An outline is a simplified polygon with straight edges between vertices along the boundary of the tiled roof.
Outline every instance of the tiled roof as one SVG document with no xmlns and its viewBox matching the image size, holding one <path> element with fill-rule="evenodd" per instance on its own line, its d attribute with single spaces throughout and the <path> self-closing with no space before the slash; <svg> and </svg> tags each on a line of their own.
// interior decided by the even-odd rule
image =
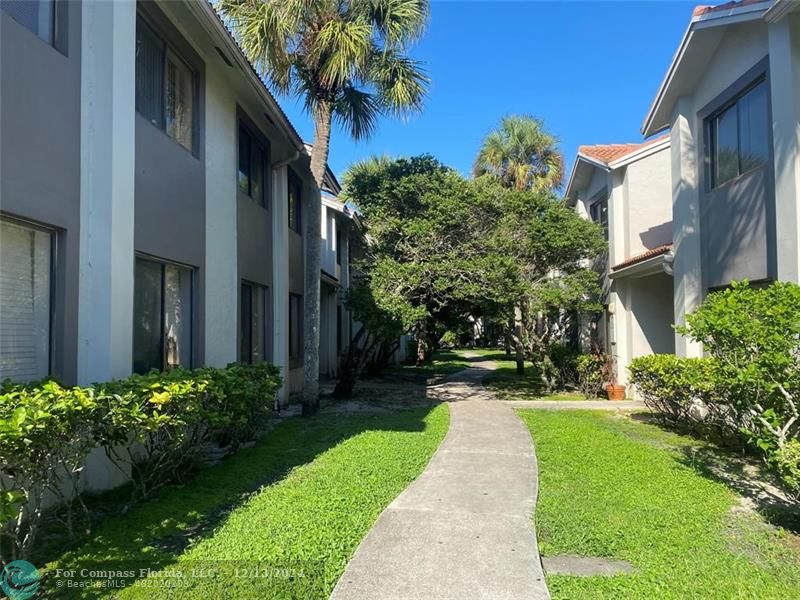
<svg viewBox="0 0 800 600">
<path fill-rule="evenodd" d="M 666 134 L 644 142 L 620 144 L 588 145 L 579 146 L 578 153 L 606 164 L 613 162 L 647 146 L 655 144 L 668 138 L 670 134 Z"/>
<path fill-rule="evenodd" d="M 611 268 L 615 271 L 644 261 L 667 253 L 672 249 L 672 244 L 665 244 L 630 257 Z"/>
<path fill-rule="evenodd" d="M 715 12 L 729 10 L 751 5 L 758 4 L 771 1 L 772 0 L 734 0 L 726 3 L 714 6 L 701 5 L 694 7 L 693 16 L 700 16 Z"/>
</svg>

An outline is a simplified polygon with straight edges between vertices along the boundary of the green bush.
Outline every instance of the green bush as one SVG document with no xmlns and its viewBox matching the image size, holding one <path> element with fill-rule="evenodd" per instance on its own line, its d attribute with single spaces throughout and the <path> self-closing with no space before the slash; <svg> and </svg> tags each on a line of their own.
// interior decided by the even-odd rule
<svg viewBox="0 0 800 600">
<path fill-rule="evenodd" d="M 800 285 L 779 282 L 763 288 L 752 287 L 746 281 L 734 283 L 729 289 L 711 294 L 694 314 L 687 316 L 687 326 L 678 330 L 700 343 L 718 362 L 717 383 L 729 400 L 735 423 L 753 444 L 769 456 L 800 434 L 800 322 Z"/>
<path fill-rule="evenodd" d="M 646 402 L 671 420 L 693 425 L 710 426 L 725 439 L 743 441 L 759 452 L 779 473 L 790 490 L 800 496 L 800 285 L 781 282 L 765 287 L 754 287 L 745 282 L 734 282 L 728 289 L 710 294 L 702 306 L 693 314 L 686 317 L 686 326 L 676 328 L 679 332 L 702 344 L 710 357 L 703 359 L 683 359 L 670 356 L 654 356 L 638 358 L 630 366 L 632 381 Z"/>
<path fill-rule="evenodd" d="M 709 358 L 681 358 L 674 355 L 652 355 L 634 358 L 629 366 L 630 380 L 646 405 L 670 422 L 682 422 L 695 425 L 706 420 L 710 407 L 719 402 L 718 391 L 716 387 L 716 362 Z"/>
<path fill-rule="evenodd" d="M 578 367 L 578 360 L 581 355 L 579 351 L 572 347 L 559 343 L 553 343 L 548 346 L 540 366 L 541 375 L 548 392 L 572 389 L 579 386 Z"/>
<path fill-rule="evenodd" d="M 93 447 L 102 447 L 113 463 L 132 479 L 135 498 L 145 498 L 165 483 L 181 479 L 206 444 L 216 444 L 234 448 L 255 435 L 260 421 L 268 415 L 281 380 L 277 368 L 268 364 L 251 365 L 231 364 L 226 369 L 208 368 L 149 373 L 88 387 L 64 388 L 52 380 L 22 386 L 5 381 L 0 388 L 0 507 L 0 524 L 10 521 L 5 530 L 11 539 L 14 555 L 27 556 L 34 541 L 41 517 L 46 492 L 55 494 L 67 508 L 68 524 L 71 528 L 72 503 L 79 498 L 78 478 L 86 456 Z"/>
<path fill-rule="evenodd" d="M 581 392 L 588 397 L 599 397 L 602 393 L 607 382 L 607 366 L 610 358 L 607 355 L 600 353 L 592 353 L 579 355 L 576 360 L 576 370 L 578 378 L 578 385 Z"/>
</svg>

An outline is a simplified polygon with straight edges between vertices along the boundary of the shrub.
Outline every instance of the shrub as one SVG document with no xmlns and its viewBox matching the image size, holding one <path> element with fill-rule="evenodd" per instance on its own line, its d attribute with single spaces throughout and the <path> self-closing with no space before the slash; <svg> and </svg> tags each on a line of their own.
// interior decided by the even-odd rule
<svg viewBox="0 0 800 600">
<path fill-rule="evenodd" d="M 547 391 L 564 390 L 577 387 L 579 383 L 577 364 L 580 353 L 573 347 L 558 343 L 548 345 L 540 366 L 541 375 Z"/>
<path fill-rule="evenodd" d="M 762 450 L 768 458 L 800 433 L 800 285 L 779 282 L 764 288 L 751 287 L 746 281 L 732 284 L 729 289 L 711 294 L 694 314 L 687 316 L 687 326 L 678 330 L 703 344 L 707 352 L 718 361 L 717 382 L 728 398 L 737 424 L 752 444 Z"/>
<path fill-rule="evenodd" d="M 651 355 L 635 358 L 628 367 L 631 381 L 647 406 L 657 412 L 666 420 L 674 423 L 681 422 L 696 425 L 702 422 L 708 422 L 708 418 L 715 405 L 720 403 L 716 386 L 716 361 L 708 358 L 682 358 L 671 355 Z"/>
<path fill-rule="evenodd" d="M 53 381 L 46 381 L 30 387 L 12 385 L 7 381 L 3 383 L 0 399 L 0 462 L 3 466 L 0 475 L 0 514 L 10 533 L 13 556 L 27 556 L 36 538 L 46 494 L 53 494 L 62 501 L 67 511 L 67 527 L 71 535 L 72 523 L 72 505 L 77 496 L 78 478 L 86 455 L 92 446 L 92 426 L 96 419 L 98 404 L 95 390 L 88 388 L 65 388 Z"/>
<path fill-rule="evenodd" d="M 607 354 L 599 353 L 581 354 L 576 360 L 576 369 L 578 377 L 578 383 L 580 391 L 585 395 L 589 397 L 599 397 L 604 389 L 604 385 L 608 383 L 607 368 L 610 359 Z"/>
<path fill-rule="evenodd" d="M 208 368 L 148 373 L 89 387 L 64 388 L 53 380 L 21 386 L 5 381 L 0 388 L 0 462 L 3 466 L 0 478 L 0 518 L 12 543 L 14 556 L 26 556 L 31 548 L 42 517 L 44 494 L 54 493 L 65 504 L 71 536 L 73 501 L 80 502 L 78 480 L 86 455 L 93 447 L 102 446 L 112 462 L 133 479 L 135 498 L 145 498 L 167 482 L 180 480 L 205 443 L 215 443 L 234 447 L 255 435 L 260 421 L 271 411 L 274 395 L 280 384 L 278 369 L 270 364 L 249 365 L 233 364 L 224 369 Z"/>
<path fill-rule="evenodd" d="M 772 461 L 782 479 L 790 491 L 796 499 L 800 499 L 800 440 L 794 439 L 788 442 L 774 454 Z"/>
</svg>

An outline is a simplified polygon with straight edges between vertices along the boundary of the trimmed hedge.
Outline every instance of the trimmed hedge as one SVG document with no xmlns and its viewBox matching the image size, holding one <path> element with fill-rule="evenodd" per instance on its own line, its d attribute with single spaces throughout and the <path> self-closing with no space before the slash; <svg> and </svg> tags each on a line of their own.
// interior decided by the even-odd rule
<svg viewBox="0 0 800 600">
<path fill-rule="evenodd" d="M 207 446 L 234 449 L 254 436 L 261 422 L 271 411 L 275 394 L 281 382 L 278 368 L 268 364 L 251 365 L 231 364 L 226 369 L 206 368 L 149 373 L 87 387 L 65 388 L 53 380 L 21 385 L 5 381 L 0 387 L 0 462 L 3 466 L 0 478 L 0 524 L 6 523 L 4 533 L 11 538 L 13 555 L 26 556 L 33 546 L 47 494 L 53 494 L 66 509 L 68 530 L 71 535 L 73 502 L 80 503 L 79 478 L 86 456 L 95 447 L 103 448 L 110 460 L 132 479 L 135 499 L 146 498 L 164 484 L 181 479 Z"/>
</svg>

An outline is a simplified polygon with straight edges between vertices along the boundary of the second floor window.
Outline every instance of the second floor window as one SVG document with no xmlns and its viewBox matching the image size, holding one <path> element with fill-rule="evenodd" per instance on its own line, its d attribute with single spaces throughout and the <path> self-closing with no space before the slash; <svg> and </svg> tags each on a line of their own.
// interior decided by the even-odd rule
<svg viewBox="0 0 800 600">
<path fill-rule="evenodd" d="M 193 129 L 195 90 L 196 85 L 194 73 L 188 66 L 142 17 L 138 15 L 136 29 L 136 110 L 153 124 L 189 151 L 193 151 Z"/>
<path fill-rule="evenodd" d="M 298 177 L 289 171 L 288 182 L 288 220 L 289 228 L 301 235 L 302 235 L 301 207 L 302 203 L 302 186 Z"/>
<path fill-rule="evenodd" d="M 20 24 L 28 29 L 49 44 L 53 44 L 55 35 L 55 0 L 0 0 L 0 8 Z"/>
<path fill-rule="evenodd" d="M 608 199 L 604 199 L 595 202 L 590 207 L 590 216 L 593 222 L 600 224 L 606 240 L 608 240 L 609 235 L 608 214 Z"/>
<path fill-rule="evenodd" d="M 743 174 L 766 164 L 769 156 L 770 131 L 767 85 L 765 80 L 761 80 L 709 119 L 707 129 L 709 138 L 710 168 L 710 187 L 715 188 Z"/>
<path fill-rule="evenodd" d="M 268 150 L 259 142 L 255 139 L 245 127 L 239 126 L 238 186 L 241 192 L 247 195 L 264 207 L 268 206 L 267 200 L 268 194 L 267 190 L 268 180 L 267 176 Z"/>
</svg>

